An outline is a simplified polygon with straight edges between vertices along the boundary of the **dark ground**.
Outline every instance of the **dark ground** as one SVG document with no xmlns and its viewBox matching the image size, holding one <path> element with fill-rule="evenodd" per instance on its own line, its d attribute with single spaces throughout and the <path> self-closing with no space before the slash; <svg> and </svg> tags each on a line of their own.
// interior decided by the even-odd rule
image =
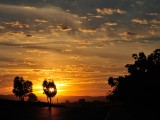
<svg viewBox="0 0 160 120">
<path fill-rule="evenodd" d="M 105 120 L 105 118 L 108 112 L 109 108 L 109 106 L 105 103 L 86 103 L 80 104 L 76 103 L 72 104 L 69 104 L 65 106 L 61 105 L 56 105 L 50 109 L 45 105 L 47 104 L 37 104 L 25 103 L 21 103 L 18 101 L 6 101 L 0 100 L 0 116 L 5 120 Z"/>
<path fill-rule="evenodd" d="M 112 104 L 104 102 L 93 102 L 75 103 L 59 104 L 55 104 L 49 109 L 48 105 L 49 104 L 40 102 L 41 103 L 32 103 L 16 101 L 6 100 L 0 100 L 0 120 L 3 118 L 2 120 L 160 120 L 160 112 L 159 108 L 160 108 L 158 104 L 153 104 L 148 105 L 148 103 L 135 104 L 127 106 L 123 104 L 120 103 Z"/>
</svg>

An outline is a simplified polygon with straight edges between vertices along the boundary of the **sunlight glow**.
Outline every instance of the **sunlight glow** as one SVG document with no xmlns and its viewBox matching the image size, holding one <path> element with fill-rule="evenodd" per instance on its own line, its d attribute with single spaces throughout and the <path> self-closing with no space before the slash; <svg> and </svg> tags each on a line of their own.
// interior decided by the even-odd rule
<svg viewBox="0 0 160 120">
<path fill-rule="evenodd" d="M 50 93 L 51 92 L 55 91 L 55 89 L 53 88 L 49 88 Z"/>
<path fill-rule="evenodd" d="M 2 4 L 2 0 L 0 3 L 0 20 L 4 22 L 0 22 L 0 90 L 0 94 L 13 94 L 12 90 L 13 88 L 13 80 L 15 76 L 24 77 L 25 80 L 29 80 L 33 82 L 33 92 L 38 96 L 45 96 L 44 91 L 47 88 L 43 88 L 42 85 L 44 79 L 53 79 L 55 83 L 57 92 L 56 96 L 59 95 L 73 95 L 77 96 L 84 95 L 105 95 L 112 87 L 106 82 L 109 77 L 123 76 L 129 73 L 124 65 L 133 63 L 132 54 L 144 51 L 147 55 L 156 48 L 159 48 L 160 44 L 160 40 L 156 40 L 159 38 L 160 30 L 159 9 L 154 5 L 158 1 L 146 2 L 142 3 L 136 1 L 128 2 L 128 5 L 134 7 L 133 12 L 130 7 L 122 6 L 120 5 L 124 4 L 118 1 L 116 5 L 113 1 L 108 0 L 107 6 L 100 3 L 104 2 L 96 0 L 91 7 L 88 7 L 88 2 L 79 1 L 77 0 L 76 5 L 78 7 L 83 7 L 84 12 L 74 8 L 75 3 L 72 1 L 62 3 L 61 1 L 54 2 L 43 0 L 48 2 L 38 1 L 38 6 L 35 1 L 31 6 L 25 0 L 13 6 L 11 1 L 6 4 Z M 54 93 L 54 87 L 49 90 Z M 150 7 L 146 7 L 150 2 Z M 148 8 L 147 11 L 143 9 L 144 8 Z M 139 14 L 135 14 L 136 11 Z"/>
</svg>

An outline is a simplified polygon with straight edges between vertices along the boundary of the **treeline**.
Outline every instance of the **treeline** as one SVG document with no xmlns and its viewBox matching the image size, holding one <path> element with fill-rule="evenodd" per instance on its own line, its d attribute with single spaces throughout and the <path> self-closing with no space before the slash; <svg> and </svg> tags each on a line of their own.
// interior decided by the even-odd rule
<svg viewBox="0 0 160 120">
<path fill-rule="evenodd" d="M 32 88 L 33 84 L 32 81 L 28 80 L 26 80 L 22 77 L 16 76 L 13 81 L 13 89 L 12 91 L 16 97 L 18 97 L 20 101 L 24 101 L 24 97 L 28 96 L 26 97 L 28 97 L 28 101 L 33 102 L 37 102 L 38 100 L 37 96 L 33 93 L 33 89 Z M 49 80 L 45 79 L 42 84 L 43 90 L 45 92 L 43 92 L 47 97 L 47 101 L 49 97 L 50 103 L 51 106 L 51 101 L 52 97 L 54 97 L 57 93 L 57 89 L 55 84 L 53 80 Z"/>
<path fill-rule="evenodd" d="M 135 60 L 133 64 L 126 64 L 125 67 L 127 68 L 129 75 L 121 76 L 115 77 L 117 78 L 111 77 L 109 77 L 108 82 L 108 83 L 113 89 L 109 94 L 107 97 L 108 98 L 112 101 L 121 101 L 127 103 L 138 103 L 142 104 L 144 103 L 150 105 L 155 105 L 159 104 L 160 96 L 159 91 L 160 71 L 160 49 L 157 49 L 147 56 L 144 52 L 139 52 L 139 54 L 133 54 L 132 56 L 134 60 Z"/>
</svg>

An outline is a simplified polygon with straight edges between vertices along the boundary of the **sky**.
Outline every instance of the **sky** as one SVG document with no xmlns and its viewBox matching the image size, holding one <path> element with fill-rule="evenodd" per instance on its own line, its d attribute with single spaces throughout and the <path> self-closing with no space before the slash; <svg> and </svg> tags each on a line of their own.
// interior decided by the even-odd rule
<svg viewBox="0 0 160 120">
<path fill-rule="evenodd" d="M 110 77 L 116 77 L 128 74 L 127 70 L 125 67 L 126 64 L 130 64 L 134 62 L 131 54 L 143 52 L 147 55 L 154 51 L 155 49 L 160 48 L 160 0 L 0 0 L 0 94 L 12 94 L 14 76 L 21 76 L 26 80 L 32 81 L 33 85 L 33 92 L 38 96 L 43 96 L 42 83 L 44 79 L 49 79 L 54 80 L 58 91 L 57 95 L 84 96 L 105 96 L 108 91 L 112 89 L 108 84 L 107 79 Z"/>
</svg>

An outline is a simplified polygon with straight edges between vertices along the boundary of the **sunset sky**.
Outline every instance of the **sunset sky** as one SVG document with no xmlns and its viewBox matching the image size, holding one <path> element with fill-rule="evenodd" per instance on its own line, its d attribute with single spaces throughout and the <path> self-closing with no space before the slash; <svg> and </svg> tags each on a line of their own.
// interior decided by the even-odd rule
<svg viewBox="0 0 160 120">
<path fill-rule="evenodd" d="M 25 80 L 31 80 L 33 84 L 33 92 L 38 96 L 43 95 L 42 87 L 42 83 L 45 78 L 54 80 L 58 90 L 57 95 L 71 95 L 80 96 L 84 95 L 91 96 L 102 96 L 106 95 L 106 92 L 111 89 L 107 82 L 108 77 L 115 77 L 127 74 L 126 64 L 135 62 L 134 61 L 131 54 L 136 53 L 143 52 L 147 55 L 154 51 L 155 49 L 160 48 L 160 0 L 0 0 L 0 94 L 12 94 L 13 84 L 13 80 L 15 76 L 23 76 Z"/>
</svg>

